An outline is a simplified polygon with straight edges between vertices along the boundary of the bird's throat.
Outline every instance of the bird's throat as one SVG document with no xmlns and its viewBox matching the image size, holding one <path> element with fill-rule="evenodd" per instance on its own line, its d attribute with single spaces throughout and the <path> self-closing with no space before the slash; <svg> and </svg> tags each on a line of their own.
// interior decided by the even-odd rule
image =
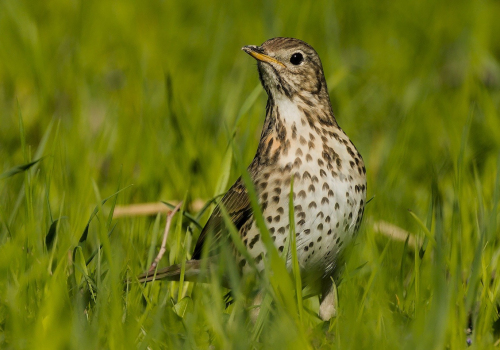
<svg viewBox="0 0 500 350">
<path fill-rule="evenodd" d="M 337 129 L 339 128 L 334 116 L 328 96 L 313 96 L 315 95 L 304 96 L 300 94 L 296 94 L 293 98 L 288 98 L 282 95 L 278 98 L 269 98 L 267 107 L 266 120 L 264 124 L 263 136 L 273 132 L 280 139 L 284 138 L 285 129 L 293 134 L 291 136 L 299 134 L 307 129 L 320 133 L 322 129 Z"/>
<path fill-rule="evenodd" d="M 340 129 L 334 118 L 329 99 L 322 101 L 316 100 L 304 102 L 302 98 L 297 95 L 293 98 L 269 98 L 266 110 L 266 117 L 257 153 L 259 156 L 259 163 L 274 164 L 281 155 L 287 156 L 291 143 L 305 143 L 306 149 L 313 138 L 321 139 L 333 132 L 343 133 Z"/>
</svg>

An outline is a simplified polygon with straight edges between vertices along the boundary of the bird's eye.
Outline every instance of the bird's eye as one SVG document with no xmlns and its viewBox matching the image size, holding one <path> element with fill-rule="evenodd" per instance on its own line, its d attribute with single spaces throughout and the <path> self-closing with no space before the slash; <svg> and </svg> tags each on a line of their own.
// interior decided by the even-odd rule
<svg viewBox="0 0 500 350">
<path fill-rule="evenodd" d="M 303 56 L 300 52 L 296 52 L 298 53 L 295 53 L 291 56 L 290 61 L 293 65 L 298 65 L 303 62 Z"/>
</svg>

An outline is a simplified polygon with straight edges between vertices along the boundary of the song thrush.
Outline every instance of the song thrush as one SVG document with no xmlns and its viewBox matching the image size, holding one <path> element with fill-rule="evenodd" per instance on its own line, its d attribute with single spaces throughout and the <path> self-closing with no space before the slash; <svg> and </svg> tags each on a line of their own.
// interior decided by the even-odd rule
<svg viewBox="0 0 500 350">
<path fill-rule="evenodd" d="M 362 219 L 366 197 L 366 173 L 362 157 L 343 130 L 339 127 L 333 113 L 321 62 L 317 53 L 311 46 L 301 40 L 290 38 L 273 38 L 258 46 L 244 46 L 243 50 L 257 60 L 259 76 L 268 97 L 265 122 L 256 154 L 248 169 L 255 186 L 263 215 L 275 245 L 280 252 L 284 250 L 289 234 L 289 199 L 291 178 L 294 177 L 294 191 L 293 196 L 296 230 L 297 257 L 304 281 L 320 285 L 322 296 L 319 315 L 323 319 L 328 319 L 335 314 L 333 278 L 337 278 L 345 250 L 356 234 Z M 240 177 L 221 200 L 258 269 L 263 269 L 266 252 L 259 230 L 254 219 L 246 187 Z M 207 256 L 217 255 L 217 245 L 229 236 L 225 230 L 221 209 L 217 206 L 199 236 L 192 258 L 187 264 L 186 276 L 197 275 L 203 250 Z M 180 271 L 179 265 L 157 270 L 156 278 L 178 279 Z M 249 271 L 249 265 L 243 256 L 236 254 L 237 263 L 243 272 Z M 153 280 L 152 274 L 142 274 L 140 281 Z M 204 247 L 208 241 L 212 242 L 210 247 Z M 288 254 L 288 267 L 291 262 Z"/>
</svg>

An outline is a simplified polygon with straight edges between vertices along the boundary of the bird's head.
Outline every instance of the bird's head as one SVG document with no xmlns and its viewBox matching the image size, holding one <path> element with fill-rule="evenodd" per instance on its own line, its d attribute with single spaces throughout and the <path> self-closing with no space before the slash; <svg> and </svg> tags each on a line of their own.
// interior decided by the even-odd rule
<svg viewBox="0 0 500 350">
<path fill-rule="evenodd" d="M 261 82 L 270 97 L 277 99 L 284 97 L 293 98 L 296 94 L 321 96 L 328 95 L 322 65 L 319 57 L 315 50 L 308 44 L 300 40 L 292 38 L 282 38 L 280 37 L 267 40 L 260 46 L 248 45 L 241 49 L 257 60 L 258 69 Z"/>
</svg>

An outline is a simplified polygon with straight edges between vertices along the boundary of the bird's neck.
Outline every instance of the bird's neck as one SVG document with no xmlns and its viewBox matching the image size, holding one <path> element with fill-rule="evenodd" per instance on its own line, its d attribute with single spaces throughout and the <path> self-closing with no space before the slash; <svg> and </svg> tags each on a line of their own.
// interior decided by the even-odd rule
<svg viewBox="0 0 500 350">
<path fill-rule="evenodd" d="M 299 133 L 303 129 L 311 129 L 317 132 L 323 129 L 339 128 L 333 113 L 328 95 L 324 96 L 316 95 L 295 94 L 293 97 L 289 98 L 285 96 L 269 96 L 266 109 L 266 117 L 262 134 L 261 139 L 268 137 L 272 134 L 282 140 L 286 137 L 287 132 L 291 132 L 293 137 L 293 133 Z"/>
<path fill-rule="evenodd" d="M 266 108 L 266 117 L 257 153 L 261 158 L 259 162 L 265 161 L 272 165 L 280 153 L 286 153 L 292 142 L 299 142 L 305 139 L 309 139 L 311 133 L 321 136 L 340 129 L 333 114 L 330 102 L 328 97 L 319 99 L 319 96 L 304 96 L 297 94 L 291 98 L 286 97 L 280 98 L 269 97 Z"/>
</svg>

